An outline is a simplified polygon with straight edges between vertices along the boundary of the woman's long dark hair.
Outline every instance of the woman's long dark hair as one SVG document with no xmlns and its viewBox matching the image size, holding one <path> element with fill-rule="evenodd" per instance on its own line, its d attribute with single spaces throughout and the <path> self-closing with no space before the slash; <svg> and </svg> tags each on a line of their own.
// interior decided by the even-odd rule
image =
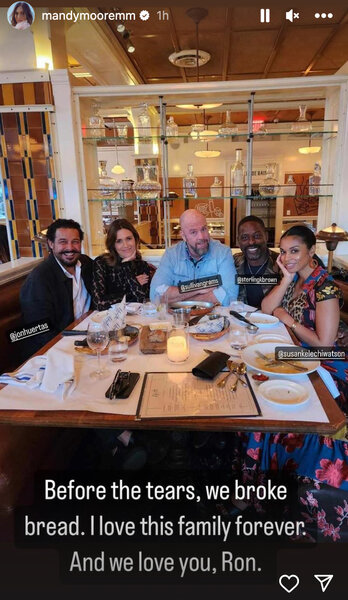
<svg viewBox="0 0 348 600">
<path fill-rule="evenodd" d="M 140 238 L 138 233 L 134 226 L 126 219 L 117 219 L 112 222 L 108 230 L 106 240 L 106 248 L 108 252 L 105 256 L 105 259 L 110 266 L 117 266 L 121 264 L 122 260 L 115 249 L 115 245 L 117 237 L 117 232 L 122 229 L 126 229 L 131 232 L 135 240 L 137 251 L 136 255 L 136 259 L 141 260 L 141 255 L 138 250 L 140 243 Z"/>
<path fill-rule="evenodd" d="M 307 247 L 309 249 L 316 245 L 316 239 L 315 235 L 312 230 L 304 225 L 295 225 L 284 232 L 281 237 L 280 240 L 286 237 L 294 236 L 300 238 Z M 324 264 L 317 254 L 314 254 L 313 258 L 317 261 L 318 265 L 325 269 Z"/>
<path fill-rule="evenodd" d="M 27 22 L 31 25 L 33 20 L 33 16 L 31 11 L 30 8 L 26 2 L 19 2 L 15 5 L 11 18 L 11 23 L 14 28 L 17 24 L 17 22 L 15 16 L 16 10 L 20 7 L 22 8 L 26 17 Z"/>
</svg>

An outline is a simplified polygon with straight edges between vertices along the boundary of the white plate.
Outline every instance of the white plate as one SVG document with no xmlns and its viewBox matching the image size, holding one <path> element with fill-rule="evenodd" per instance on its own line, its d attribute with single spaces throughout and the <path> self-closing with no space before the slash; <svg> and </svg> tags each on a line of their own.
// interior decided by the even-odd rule
<svg viewBox="0 0 348 600">
<path fill-rule="evenodd" d="M 254 337 L 256 338 L 252 338 L 252 342 L 255 343 L 261 343 L 272 342 L 280 344 L 289 344 L 289 338 L 287 338 L 279 334 L 265 333 L 261 334 L 259 334 Z"/>
<path fill-rule="evenodd" d="M 277 317 L 263 313 L 259 313 L 257 312 L 251 314 L 248 320 L 259 327 L 268 327 L 276 324 L 279 323 L 279 319 Z"/>
<path fill-rule="evenodd" d="M 270 402 L 281 405 L 298 405 L 307 401 L 309 397 L 309 394 L 305 387 L 293 381 L 281 379 L 283 380 L 275 380 L 263 382 L 258 388 L 258 391 L 264 399 Z"/>
<path fill-rule="evenodd" d="M 244 349 L 242 353 L 241 360 L 246 363 L 246 365 L 258 371 L 271 375 L 275 375 L 283 377 L 287 377 L 291 376 L 292 378 L 308 374 L 316 370 L 320 365 L 320 361 L 303 361 L 295 360 L 295 363 L 306 368 L 306 372 L 298 371 L 290 373 L 288 372 L 284 372 L 282 367 L 272 367 L 272 369 L 262 366 L 261 360 L 256 353 L 258 351 L 265 355 L 270 355 L 274 356 L 275 348 L 281 346 L 294 348 L 294 345 L 289 343 L 286 344 L 277 342 L 275 343 L 270 342 L 265 343 L 253 344 Z"/>
</svg>

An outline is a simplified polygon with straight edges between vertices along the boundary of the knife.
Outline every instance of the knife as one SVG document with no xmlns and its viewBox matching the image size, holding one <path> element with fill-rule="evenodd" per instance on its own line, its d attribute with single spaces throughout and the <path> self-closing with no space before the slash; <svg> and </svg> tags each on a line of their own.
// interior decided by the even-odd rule
<svg viewBox="0 0 348 600">
<path fill-rule="evenodd" d="M 301 372 L 308 372 L 308 369 L 300 366 L 292 362 L 287 360 L 275 359 L 271 359 L 269 358 L 259 351 L 255 351 L 256 354 L 270 365 L 283 364 L 289 365 Z"/>
<path fill-rule="evenodd" d="M 87 330 L 78 330 L 74 329 L 76 330 L 64 330 L 60 333 L 64 336 L 86 335 L 85 336 L 87 335 Z"/>
<path fill-rule="evenodd" d="M 238 313 L 238 312 L 231 310 L 229 311 L 232 316 L 248 324 L 252 329 L 256 330 L 259 328 L 253 323 L 252 323 L 243 316 Z"/>
</svg>

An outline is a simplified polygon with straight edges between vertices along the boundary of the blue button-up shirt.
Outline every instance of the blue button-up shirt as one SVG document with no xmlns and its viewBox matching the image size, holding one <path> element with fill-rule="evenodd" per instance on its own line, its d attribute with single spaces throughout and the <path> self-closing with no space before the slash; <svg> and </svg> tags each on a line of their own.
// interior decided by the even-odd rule
<svg viewBox="0 0 348 600">
<path fill-rule="evenodd" d="M 218 241 L 210 240 L 208 252 L 204 255 L 198 261 L 194 261 L 190 256 L 184 241 L 178 243 L 165 251 L 158 268 L 152 280 L 150 290 L 150 295 L 152 302 L 156 296 L 161 296 L 171 286 L 177 286 L 179 282 L 184 282 L 197 279 L 204 277 L 220 274 L 222 281 L 222 285 L 214 289 L 214 294 L 217 300 L 221 305 L 228 306 L 232 300 L 236 299 L 238 295 L 238 286 L 236 283 L 236 271 L 232 254 L 231 249 L 225 245 Z"/>
</svg>

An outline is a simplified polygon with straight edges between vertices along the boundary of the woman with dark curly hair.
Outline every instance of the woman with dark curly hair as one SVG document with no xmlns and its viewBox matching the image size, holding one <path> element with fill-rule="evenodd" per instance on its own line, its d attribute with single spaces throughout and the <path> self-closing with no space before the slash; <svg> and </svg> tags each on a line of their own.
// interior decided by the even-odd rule
<svg viewBox="0 0 348 600">
<path fill-rule="evenodd" d="M 139 251 L 140 239 L 137 231 L 132 224 L 125 219 L 117 219 L 110 225 L 106 239 L 106 253 L 97 257 L 94 262 L 93 271 L 93 298 L 95 306 L 99 311 L 107 309 L 113 304 L 121 301 L 125 294 L 127 302 L 140 302 L 149 297 L 150 281 L 154 272 L 154 267 L 143 260 Z"/>
<path fill-rule="evenodd" d="M 15 28 L 19 30 L 23 30 L 29 28 L 33 21 L 33 15 L 31 10 L 29 6 L 26 2 L 18 2 L 15 6 L 11 16 L 11 25 Z"/>
</svg>

